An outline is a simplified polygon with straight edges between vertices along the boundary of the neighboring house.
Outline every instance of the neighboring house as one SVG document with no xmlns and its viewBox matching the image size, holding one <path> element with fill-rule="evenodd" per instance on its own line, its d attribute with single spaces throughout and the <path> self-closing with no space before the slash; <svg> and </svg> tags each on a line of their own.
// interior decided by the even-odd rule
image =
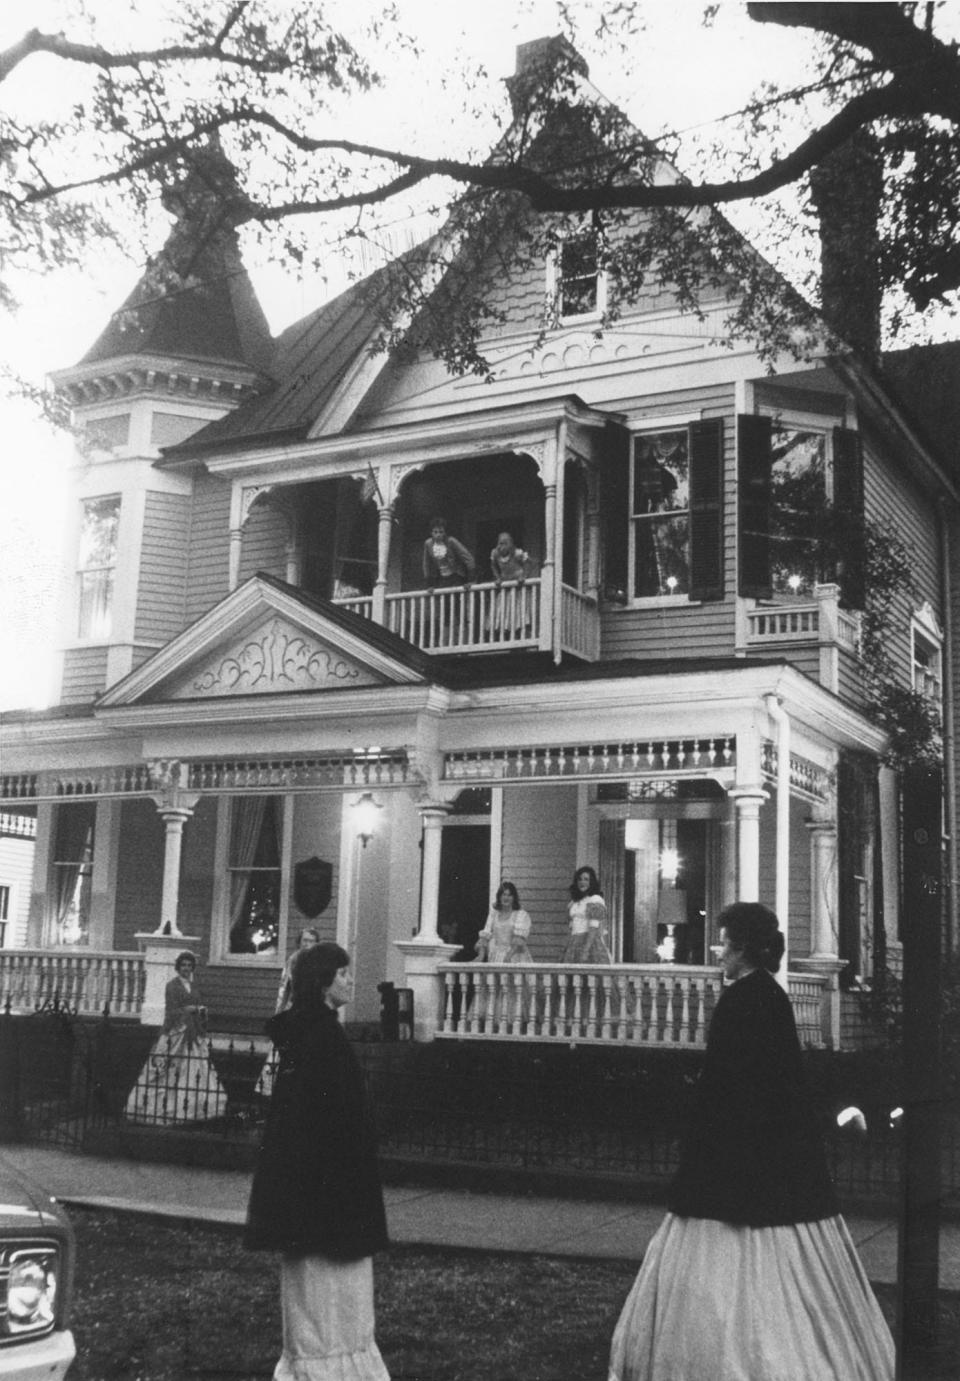
<svg viewBox="0 0 960 1381">
<path fill-rule="evenodd" d="M 798 995 L 871 980 L 879 956 L 895 959 L 900 930 L 898 778 L 884 763 L 886 736 L 865 712 L 857 643 L 864 593 L 859 521 L 892 518 L 915 553 L 916 596 L 893 602 L 887 647 L 904 680 L 939 700 L 949 654 L 947 536 L 956 526 L 958 489 L 937 448 L 875 373 L 850 353 L 766 369 L 751 342 L 716 343 L 726 302 L 704 301 L 697 321 L 660 296 L 631 308 L 598 334 L 605 276 L 580 242 L 500 283 L 501 322 L 488 333 L 495 381 L 453 376 L 433 358 L 374 353 L 376 275 L 271 340 L 229 234 L 203 251 L 197 291 L 159 300 L 146 280 L 80 364 L 55 376 L 88 442 L 76 469 L 60 705 L 5 717 L 2 810 L 36 817 L 36 863 L 21 972 L 97 970 L 96 994 L 122 1013 L 141 1012 L 139 951 L 165 976 L 183 934 L 198 951 L 204 995 L 221 1029 L 257 1029 L 272 1008 L 281 964 L 306 923 L 347 945 L 355 958 L 357 1018 L 376 1018 L 381 980 L 414 987 L 421 1036 L 441 1020 L 436 965 L 474 942 L 500 878 L 512 879 L 533 922 L 529 945 L 539 969 L 559 961 L 568 927 L 568 886 L 578 865 L 594 866 L 606 892 L 614 970 L 584 977 L 584 1003 L 599 999 L 611 1040 L 639 975 L 704 975 L 723 904 L 758 897 L 779 909 Z M 436 515 L 477 560 L 472 582 L 430 585 L 423 548 Z M 850 519 L 848 543 L 831 556 L 797 496 L 813 486 Z M 503 530 L 529 555 L 526 580 L 495 583 L 489 555 Z M 528 1035 L 544 1008 L 517 1004 L 502 1033 Z M 561 293 L 559 322 L 539 338 L 546 293 Z M 837 1001 L 828 1002 L 825 1036 L 838 1042 Z"/>
<path fill-rule="evenodd" d="M 25 946 L 27 939 L 27 928 L 34 863 L 36 820 L 34 816 L 0 811 L 0 950 Z"/>
</svg>

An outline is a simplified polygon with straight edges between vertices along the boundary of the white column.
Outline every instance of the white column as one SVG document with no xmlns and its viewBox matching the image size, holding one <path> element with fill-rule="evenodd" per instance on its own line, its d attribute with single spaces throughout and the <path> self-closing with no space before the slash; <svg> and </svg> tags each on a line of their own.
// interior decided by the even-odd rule
<svg viewBox="0 0 960 1381">
<path fill-rule="evenodd" d="M 835 820 L 815 819 L 807 822 L 811 849 L 811 898 L 812 958 L 835 960 L 838 956 L 834 919 L 838 913 L 837 840 L 837 828 Z"/>
<path fill-rule="evenodd" d="M 418 940 L 424 943 L 437 943 L 440 938 L 437 930 L 442 832 L 442 827 L 449 810 L 447 805 L 441 803 L 423 804 L 419 808 L 423 826 L 422 877 Z"/>
<path fill-rule="evenodd" d="M 373 593 L 373 620 L 380 625 L 386 626 L 386 597 L 393 522 L 393 505 L 385 504 L 378 509 L 379 520 L 378 527 L 378 571 Z"/>
<path fill-rule="evenodd" d="M 184 824 L 191 816 L 199 798 L 199 794 L 175 791 L 154 797 L 158 812 L 164 820 L 166 828 L 160 923 L 155 934 L 159 935 L 182 936 L 178 924 L 179 891 L 182 839 Z"/>
<path fill-rule="evenodd" d="M 759 845 L 760 841 L 759 822 L 760 810 L 767 797 L 766 791 L 760 785 L 734 788 L 729 793 L 735 804 L 737 815 L 738 871 L 737 888 L 737 899 L 743 901 L 759 901 Z"/>
<path fill-rule="evenodd" d="M 540 614 L 540 637 L 539 646 L 541 650 L 550 650 L 552 646 L 554 614 L 556 595 L 555 571 L 557 566 L 556 535 L 557 486 L 553 483 L 545 483 L 545 547 L 541 573 Z"/>
</svg>

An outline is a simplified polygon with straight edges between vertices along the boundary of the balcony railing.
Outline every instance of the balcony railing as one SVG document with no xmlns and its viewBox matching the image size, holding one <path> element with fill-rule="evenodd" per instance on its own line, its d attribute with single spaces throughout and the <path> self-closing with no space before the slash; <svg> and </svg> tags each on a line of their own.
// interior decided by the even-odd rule
<svg viewBox="0 0 960 1381">
<path fill-rule="evenodd" d="M 135 953 L 108 951 L 48 951 L 34 950 L 0 951 L 0 1009 L 17 1014 L 34 1012 L 54 1006 L 82 1015 L 101 1016 L 108 1009 L 111 1016 L 139 1018 L 142 1003 L 145 974 L 143 956 Z"/>
<path fill-rule="evenodd" d="M 488 652 L 521 649 L 552 651 L 553 632 L 545 615 L 543 586 L 539 577 L 524 581 L 486 582 L 463 586 L 389 593 L 385 597 L 382 621 L 393 632 L 426 651 L 439 654 Z M 561 587 L 558 632 L 560 650 L 594 661 L 599 653 L 599 626 L 596 600 L 565 585 Z M 372 596 L 335 597 L 334 603 L 364 617 L 378 621 L 376 598 Z"/>
<path fill-rule="evenodd" d="M 606 1044 L 669 1048 L 704 1048 L 711 1017 L 722 988 L 721 975 L 716 967 L 649 965 L 580 966 L 565 964 L 509 965 L 460 963 L 439 965 L 441 1013 L 436 1035 L 441 1038 Z M 790 975 L 789 988 L 802 1044 L 818 1047 L 823 1045 L 826 981 L 818 976 Z"/>
</svg>

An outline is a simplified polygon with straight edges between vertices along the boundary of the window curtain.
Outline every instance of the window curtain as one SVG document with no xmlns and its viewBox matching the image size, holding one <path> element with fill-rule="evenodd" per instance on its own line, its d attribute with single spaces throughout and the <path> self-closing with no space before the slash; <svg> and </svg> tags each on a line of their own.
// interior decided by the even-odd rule
<svg viewBox="0 0 960 1381">
<path fill-rule="evenodd" d="M 269 798 L 257 796 L 235 798 L 232 813 L 231 844 L 229 864 L 231 873 L 230 922 L 231 942 L 235 931 L 242 922 L 250 880 L 250 871 L 257 855 Z"/>
<path fill-rule="evenodd" d="M 620 962 L 623 951 L 625 868 L 625 840 L 626 820 L 606 819 L 600 822 L 599 863 L 599 876 L 606 906 L 610 936 L 610 950 L 614 962 Z"/>
<path fill-rule="evenodd" d="M 90 802 L 59 806 L 55 852 L 56 879 L 55 944 L 83 944 L 89 942 L 89 914 L 91 873 L 94 851 L 95 806 Z"/>
</svg>

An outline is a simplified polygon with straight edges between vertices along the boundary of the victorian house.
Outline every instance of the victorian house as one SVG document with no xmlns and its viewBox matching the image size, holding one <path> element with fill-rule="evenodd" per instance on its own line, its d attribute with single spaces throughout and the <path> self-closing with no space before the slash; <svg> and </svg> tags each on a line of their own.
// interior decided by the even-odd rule
<svg viewBox="0 0 960 1381">
<path fill-rule="evenodd" d="M 27 920 L 1 954 L 4 1000 L 25 1011 L 56 990 L 82 1011 L 157 1020 L 156 983 L 181 947 L 195 949 L 212 1022 L 222 1030 L 257 1030 L 273 1007 L 280 967 L 306 924 L 343 943 L 355 957 L 356 1019 L 376 1019 L 382 980 L 413 990 L 417 1037 L 700 1042 L 715 982 L 716 914 L 736 897 L 773 904 L 788 932 L 789 986 L 807 1040 L 839 1045 L 843 989 L 869 984 L 878 963 L 895 963 L 901 924 L 898 783 L 884 729 L 866 709 L 861 648 L 866 572 L 860 540 L 867 525 L 892 521 L 912 552 L 913 589 L 892 599 L 884 642 L 895 673 L 939 707 L 949 656 L 948 536 L 956 521 L 957 483 L 911 415 L 859 354 L 826 346 L 807 363 L 784 356 L 771 373 L 750 339 L 721 340 L 728 303 L 719 288 L 694 318 L 661 293 L 627 305 L 600 331 L 608 282 L 585 234 L 501 276 L 483 344 L 495 377 L 456 376 L 428 352 L 379 348 L 378 275 L 336 297 L 272 340 L 230 232 L 210 239 L 193 266 L 193 290 L 164 296 L 147 277 L 80 362 L 54 379 L 71 403 L 82 442 L 71 478 L 74 520 L 65 556 L 61 694 L 51 710 L 5 717 L 1 811 L 28 820 L 37 840 Z M 508 878 L 532 918 L 532 969 L 463 971 L 500 880 Z M 560 964 L 573 871 L 591 865 L 605 892 L 613 965 L 574 972 Z M 438 516 L 475 565 L 436 577 L 423 558 Z M 839 550 L 798 497 L 812 491 L 848 520 Z M 527 556 L 520 578 L 496 579 L 490 553 L 505 532 Z"/>
</svg>

